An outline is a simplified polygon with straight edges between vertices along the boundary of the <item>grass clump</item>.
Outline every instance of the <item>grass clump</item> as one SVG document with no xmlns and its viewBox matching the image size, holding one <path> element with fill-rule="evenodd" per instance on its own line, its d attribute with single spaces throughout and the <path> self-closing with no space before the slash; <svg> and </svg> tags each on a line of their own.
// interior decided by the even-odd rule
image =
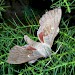
<svg viewBox="0 0 75 75">
<path fill-rule="evenodd" d="M 57 43 L 57 50 L 59 46 L 62 45 L 60 49 L 59 50 L 58 54 L 52 56 L 51 59 L 50 58 L 40 59 L 34 64 L 30 64 L 26 63 L 19 65 L 11 65 L 7 63 L 6 62 L 7 56 L 10 49 L 11 48 L 15 45 L 20 45 L 22 46 L 26 44 L 24 41 L 23 37 L 24 35 L 28 35 L 34 40 L 38 40 L 38 38 L 34 36 L 33 32 L 37 29 L 38 29 L 38 25 L 28 25 L 28 26 L 21 24 L 23 25 L 16 24 L 16 23 L 13 19 L 12 25 L 14 26 L 8 26 L 7 22 L 6 24 L 5 22 L 0 24 L 0 29 L 1 27 L 0 32 L 0 72 L 2 75 L 6 74 L 11 75 L 9 74 L 13 75 L 17 75 L 15 74 L 22 75 L 31 75 L 31 74 L 35 75 L 37 74 L 42 75 L 46 74 L 48 75 L 50 74 L 54 75 L 56 74 L 61 75 L 65 74 L 70 75 L 75 74 L 74 70 L 75 64 L 75 38 L 74 33 L 75 35 L 74 29 L 75 31 L 75 26 L 71 27 L 67 27 L 69 26 L 67 25 L 69 21 L 69 20 L 64 21 L 62 18 L 60 25 L 61 23 L 61 26 L 59 34 L 60 36 L 57 41 L 54 42 Z M 50 60 L 50 63 L 46 66 L 46 65 Z M 28 31 L 28 29 L 31 29 L 31 31 Z M 62 26 L 63 23 L 63 28 Z M 32 34 L 31 32 L 32 30 Z"/>
<path fill-rule="evenodd" d="M 32 64 L 24 63 L 25 64 L 15 65 L 9 64 L 6 62 L 9 50 L 15 45 L 19 45 L 22 46 L 26 44 L 23 38 L 25 34 L 26 35 L 27 35 L 31 38 L 36 41 L 38 40 L 37 36 L 35 36 L 35 32 L 37 31 L 38 27 L 39 27 L 38 22 L 32 22 L 27 19 L 27 16 L 25 17 L 27 20 L 28 24 L 28 25 L 23 24 L 19 19 L 17 16 L 16 17 L 18 20 L 19 24 L 17 24 L 15 20 L 10 21 L 10 23 L 6 23 L 5 21 L 2 23 L 0 23 L 0 75 L 75 75 L 75 26 L 69 26 L 70 24 L 70 20 L 71 18 L 65 20 L 62 16 L 62 19 L 60 25 L 60 30 L 58 39 L 54 41 L 54 44 L 57 44 L 57 48 L 55 49 L 56 51 L 59 47 L 61 44 L 61 46 L 58 53 L 54 55 L 51 56 L 51 60 L 50 58 L 39 59 L 36 63 Z"/>
</svg>

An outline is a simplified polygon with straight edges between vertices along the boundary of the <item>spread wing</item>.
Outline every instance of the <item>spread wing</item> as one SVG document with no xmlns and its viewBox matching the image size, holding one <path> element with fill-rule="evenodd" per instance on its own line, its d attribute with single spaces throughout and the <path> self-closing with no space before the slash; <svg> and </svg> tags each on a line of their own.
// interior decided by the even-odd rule
<svg viewBox="0 0 75 75">
<path fill-rule="evenodd" d="M 40 26 L 37 32 L 38 37 L 40 41 L 49 45 L 50 45 L 50 48 L 52 46 L 54 39 L 58 33 L 59 31 L 59 25 L 61 17 L 61 8 L 57 8 L 53 10 L 51 10 L 45 13 L 39 21 L 40 25 Z"/>
<path fill-rule="evenodd" d="M 38 59 L 38 58 L 43 57 L 39 52 L 36 52 L 36 50 L 27 50 L 27 47 L 25 46 L 19 46 L 17 45 L 15 46 L 10 50 L 9 55 L 7 61 L 8 63 L 13 64 L 19 64 L 27 62 Z"/>
<path fill-rule="evenodd" d="M 17 46 L 17 45 L 12 48 L 9 53 L 9 55 L 7 61 L 8 63 L 13 64 L 19 64 L 32 61 L 33 60 L 35 60 L 39 58 L 44 57 L 45 52 L 46 54 L 46 49 L 45 51 L 44 46 L 47 50 L 48 47 L 50 50 L 51 45 L 52 46 L 54 39 L 58 33 L 59 31 L 59 26 L 58 28 L 61 17 L 61 9 L 60 8 L 56 8 L 56 9 L 46 12 L 46 15 L 45 13 L 39 21 L 40 25 L 40 28 L 39 28 L 37 33 L 38 37 L 41 42 L 40 44 L 40 42 L 36 42 L 31 39 L 26 35 L 25 34 L 24 38 L 28 45 L 22 46 Z M 50 44 L 50 48 L 49 46 Z"/>
</svg>

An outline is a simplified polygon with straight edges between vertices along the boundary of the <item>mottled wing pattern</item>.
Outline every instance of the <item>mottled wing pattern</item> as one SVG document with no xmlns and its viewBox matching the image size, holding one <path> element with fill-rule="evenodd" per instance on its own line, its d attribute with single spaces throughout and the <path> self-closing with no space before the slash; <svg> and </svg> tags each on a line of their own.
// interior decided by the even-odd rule
<svg viewBox="0 0 75 75">
<path fill-rule="evenodd" d="M 9 55 L 7 61 L 8 63 L 13 64 L 20 64 L 31 61 L 32 60 L 38 59 L 39 58 L 43 56 L 35 51 L 37 50 L 26 50 L 26 46 L 19 46 L 17 45 L 15 46 L 10 50 Z M 35 53 L 35 54 L 34 55 L 34 53 Z"/>
<path fill-rule="evenodd" d="M 12 48 L 11 49 L 9 53 L 9 55 L 7 61 L 8 63 L 13 64 L 19 64 L 27 62 L 33 62 L 37 59 L 43 57 L 47 57 L 48 55 L 46 54 L 49 54 L 50 56 L 51 52 L 47 51 L 45 51 L 49 49 L 51 51 L 51 47 L 53 43 L 54 39 L 58 33 L 59 31 L 59 24 L 61 17 L 61 9 L 60 8 L 56 8 L 56 9 L 48 11 L 47 13 L 46 11 L 46 15 L 45 13 L 39 21 L 40 25 L 40 26 L 37 32 L 38 37 L 40 41 L 41 42 L 36 42 L 31 39 L 26 35 L 25 34 L 24 39 L 27 43 L 27 45 L 23 46 L 19 46 L 17 45 Z M 47 52 L 49 53 L 46 53 Z"/>
<path fill-rule="evenodd" d="M 52 46 L 54 39 L 58 33 L 59 31 L 59 27 L 58 27 L 60 22 L 61 16 L 61 8 L 57 8 L 53 10 L 51 10 L 45 13 L 39 21 L 40 25 L 39 29 L 37 33 L 38 37 L 40 41 L 49 45 L 50 45 L 50 48 Z"/>
</svg>

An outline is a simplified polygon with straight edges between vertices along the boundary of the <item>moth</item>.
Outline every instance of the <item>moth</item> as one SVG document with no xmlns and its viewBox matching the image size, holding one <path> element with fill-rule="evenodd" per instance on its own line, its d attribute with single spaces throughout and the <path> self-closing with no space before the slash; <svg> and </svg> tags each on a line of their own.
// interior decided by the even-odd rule
<svg viewBox="0 0 75 75">
<path fill-rule="evenodd" d="M 37 42 L 31 39 L 26 35 L 24 35 L 24 39 L 27 43 L 27 45 L 23 46 L 19 46 L 17 45 L 10 49 L 12 50 L 9 51 L 9 55 L 7 61 L 7 62 L 11 64 L 21 64 L 26 62 L 33 63 L 39 58 L 46 57 L 50 56 L 51 54 L 51 48 L 53 44 L 54 40 L 54 39 L 57 35 L 59 32 L 59 24 L 61 19 L 61 15 L 62 13 L 61 8 L 55 8 L 55 9 L 48 11 L 40 18 L 39 22 L 40 26 L 37 32 L 37 35 L 40 42 Z"/>
</svg>

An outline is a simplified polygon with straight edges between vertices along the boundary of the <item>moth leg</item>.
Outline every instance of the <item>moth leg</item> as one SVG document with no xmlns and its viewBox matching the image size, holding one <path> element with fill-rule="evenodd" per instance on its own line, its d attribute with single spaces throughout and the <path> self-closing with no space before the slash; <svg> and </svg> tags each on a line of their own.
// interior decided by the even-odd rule
<svg viewBox="0 0 75 75">
<path fill-rule="evenodd" d="M 57 53 L 61 47 L 63 45 L 61 44 L 58 48 L 54 54 L 58 54 Z"/>
</svg>

